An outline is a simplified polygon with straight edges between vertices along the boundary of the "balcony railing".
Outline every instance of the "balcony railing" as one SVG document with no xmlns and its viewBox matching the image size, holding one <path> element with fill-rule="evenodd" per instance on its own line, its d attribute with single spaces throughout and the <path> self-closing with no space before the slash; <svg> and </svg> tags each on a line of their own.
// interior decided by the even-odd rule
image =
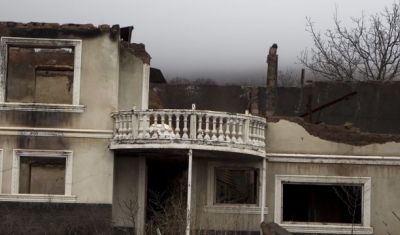
<svg viewBox="0 0 400 235">
<path fill-rule="evenodd" d="M 117 149 L 118 145 L 127 144 L 166 143 L 176 143 L 202 145 L 224 146 L 229 147 L 255 150 L 265 152 L 265 137 L 266 119 L 246 114 L 236 114 L 220 112 L 196 110 L 149 110 L 143 111 L 133 110 L 111 113 L 115 120 L 115 127 L 113 139 L 111 148 Z"/>
</svg>

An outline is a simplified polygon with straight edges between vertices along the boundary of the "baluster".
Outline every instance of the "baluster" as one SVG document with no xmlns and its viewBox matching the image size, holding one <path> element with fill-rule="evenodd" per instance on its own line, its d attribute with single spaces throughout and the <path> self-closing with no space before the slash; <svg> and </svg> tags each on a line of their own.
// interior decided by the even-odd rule
<svg viewBox="0 0 400 235">
<path fill-rule="evenodd" d="M 127 114 L 127 137 L 128 139 L 132 139 L 132 114 Z"/>
<path fill-rule="evenodd" d="M 180 138 L 179 139 L 181 138 L 180 133 L 180 127 L 179 129 L 180 121 L 180 114 L 176 114 L 175 117 L 176 117 L 175 119 L 176 125 L 175 132 L 176 138 Z"/>
<path fill-rule="evenodd" d="M 235 118 L 236 119 L 232 119 L 232 125 L 233 123 L 232 128 L 233 126 L 232 131 L 231 135 L 232 135 L 231 139 L 233 142 L 237 142 L 236 134 L 237 134 L 236 130 L 237 124 L 237 119 Z"/>
<path fill-rule="evenodd" d="M 188 139 L 188 133 L 187 135 L 188 130 L 187 126 L 188 120 L 188 114 L 184 114 L 183 117 L 184 115 L 184 123 L 183 134 L 182 139 Z"/>
<path fill-rule="evenodd" d="M 199 140 L 203 140 L 203 136 L 202 123 L 202 115 L 198 115 L 198 128 L 197 133 L 198 131 L 197 139 Z"/>
<path fill-rule="evenodd" d="M 257 121 L 256 124 L 256 137 L 257 137 L 256 141 L 258 145 L 259 145 L 261 141 L 260 140 L 260 122 Z"/>
<path fill-rule="evenodd" d="M 169 126 L 168 131 L 168 136 L 171 138 L 175 136 L 172 136 L 173 131 L 172 128 L 172 118 L 173 114 L 169 114 L 167 115 L 168 119 L 168 124 Z"/>
<path fill-rule="evenodd" d="M 119 124 L 118 115 L 116 115 L 114 116 L 115 122 L 115 128 L 114 139 L 118 139 L 119 128 Z"/>
<path fill-rule="evenodd" d="M 217 133 L 216 126 L 216 120 L 217 122 L 215 115 L 213 118 L 213 124 L 212 133 L 212 137 L 211 139 L 215 141 L 215 140 L 219 140 L 218 139 L 216 135 Z"/>
<path fill-rule="evenodd" d="M 254 121 L 252 120 L 250 121 L 249 130 L 250 128 L 249 133 L 249 140 L 250 144 L 254 144 Z"/>
<path fill-rule="evenodd" d="M 265 146 L 265 127 L 264 123 L 261 123 L 261 138 L 262 142 L 261 145 L 264 146 Z"/>
<path fill-rule="evenodd" d="M 138 131 L 139 129 L 139 133 L 137 137 L 139 139 L 145 138 L 144 137 L 144 130 L 143 126 L 144 126 L 143 122 L 143 118 L 144 114 L 139 114 L 139 126 Z"/>
<path fill-rule="evenodd" d="M 204 139 L 206 140 L 210 140 L 210 134 L 209 136 L 210 131 L 209 126 L 209 118 L 206 114 L 205 116 L 206 120 L 206 126 Z"/>
<path fill-rule="evenodd" d="M 230 135 L 230 133 L 231 119 L 227 118 L 226 127 L 225 135 L 227 143 L 228 142 L 232 141 L 231 140 Z"/>
<path fill-rule="evenodd" d="M 127 115 L 123 114 L 121 116 L 121 139 L 126 139 L 126 134 L 127 130 L 126 125 L 126 116 Z"/>
<path fill-rule="evenodd" d="M 220 141 L 224 141 L 225 139 L 223 129 L 223 117 L 219 117 L 219 124 L 218 139 Z"/>
<path fill-rule="evenodd" d="M 238 127 L 238 137 L 237 141 L 240 143 L 243 143 L 243 139 L 242 137 L 243 133 L 242 131 L 243 123 L 243 119 L 239 119 L 238 122 L 239 126 Z"/>
<path fill-rule="evenodd" d="M 166 135 L 165 134 L 166 129 L 165 126 L 165 115 L 163 112 L 161 115 L 161 126 L 160 131 L 161 133 L 160 138 L 165 138 Z"/>
<path fill-rule="evenodd" d="M 144 138 L 150 138 L 150 115 L 146 113 L 144 115 L 144 125 L 145 131 Z"/>
</svg>

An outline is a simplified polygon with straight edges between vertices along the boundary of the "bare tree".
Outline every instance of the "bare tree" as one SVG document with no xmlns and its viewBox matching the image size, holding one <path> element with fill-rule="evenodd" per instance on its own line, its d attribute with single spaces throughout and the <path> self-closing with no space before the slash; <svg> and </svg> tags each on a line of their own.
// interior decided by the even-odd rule
<svg viewBox="0 0 400 235">
<path fill-rule="evenodd" d="M 283 87 L 294 87 L 299 85 L 299 79 L 296 80 L 296 77 L 294 73 L 294 69 L 292 68 L 285 68 L 287 69 L 283 71 L 281 70 L 278 71 L 277 84 L 278 86 Z"/>
<path fill-rule="evenodd" d="M 173 78 L 167 83 L 172 84 L 190 84 L 191 82 L 188 78 L 180 77 L 175 77 Z"/>
<path fill-rule="evenodd" d="M 307 18 L 307 31 L 311 34 L 315 47 L 310 50 L 304 49 L 298 58 L 301 64 L 311 70 L 314 74 L 319 75 L 331 80 L 340 81 L 349 81 L 360 80 L 386 82 L 391 81 L 399 77 L 400 69 L 400 10 L 399 3 L 395 2 L 391 7 L 385 7 L 384 11 L 367 17 L 363 14 L 360 18 L 351 18 L 354 27 L 348 28 L 342 26 L 337 14 L 337 9 L 334 15 L 334 28 L 326 30 L 325 34 L 322 34 L 316 30 L 311 18 Z"/>
<path fill-rule="evenodd" d="M 341 185 L 337 186 L 332 186 L 336 194 L 340 199 L 346 206 L 349 214 L 351 218 L 351 223 L 352 227 L 351 234 L 354 234 L 354 225 L 358 223 L 361 223 L 361 218 L 362 196 L 362 186 L 360 185 Z"/>
</svg>

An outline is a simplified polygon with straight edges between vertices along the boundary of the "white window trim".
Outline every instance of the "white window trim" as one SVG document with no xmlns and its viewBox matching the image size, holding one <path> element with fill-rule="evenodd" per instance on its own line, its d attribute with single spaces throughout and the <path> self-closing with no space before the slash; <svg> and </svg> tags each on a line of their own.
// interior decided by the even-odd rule
<svg viewBox="0 0 400 235">
<path fill-rule="evenodd" d="M 72 177 L 73 155 L 73 151 L 61 150 L 34 150 L 18 149 L 14 149 L 13 154 L 12 176 L 11 183 L 11 195 L 6 195 L 4 194 L 0 195 L 0 201 L 19 201 L 42 202 L 76 202 L 76 196 L 72 195 Z M 38 157 L 61 158 L 66 158 L 65 181 L 65 195 L 57 195 L 35 194 L 19 194 L 19 185 L 20 163 L 20 157 Z"/>
<path fill-rule="evenodd" d="M 371 177 L 354 177 L 332 176 L 321 176 L 299 175 L 275 175 L 275 197 L 274 218 L 274 222 L 278 224 L 293 233 L 315 233 L 354 234 L 373 234 L 373 229 L 370 225 L 371 197 Z M 362 194 L 362 224 L 348 225 L 350 224 L 338 224 L 295 222 L 282 221 L 282 214 L 283 207 L 282 203 L 283 195 L 283 190 L 282 183 L 292 183 L 320 185 L 329 184 L 327 185 L 340 184 L 361 184 L 363 189 Z"/>
<path fill-rule="evenodd" d="M 245 214 L 261 214 L 262 185 L 262 171 L 260 163 L 237 163 L 215 162 L 211 162 L 208 164 L 207 193 L 207 205 L 203 209 L 204 212 L 209 213 L 228 213 Z M 256 204 L 214 204 L 215 194 L 215 169 L 219 167 L 238 168 L 253 168 L 259 171 L 258 178 L 258 195 Z M 268 214 L 268 209 L 267 206 L 264 210 L 264 214 Z"/>
<path fill-rule="evenodd" d="M 85 106 L 79 104 L 80 96 L 80 87 L 81 65 L 82 40 L 70 39 L 53 39 L 31 38 L 5 37 L 1 37 L 0 44 L 0 110 L 36 111 L 44 111 L 55 112 L 59 111 L 70 112 L 83 112 L 85 107 Z M 6 95 L 8 51 L 9 46 L 30 46 L 65 47 L 74 47 L 74 64 L 73 87 L 73 91 L 72 104 L 57 104 L 35 103 L 24 103 L 6 102 L 5 95 Z"/>
</svg>

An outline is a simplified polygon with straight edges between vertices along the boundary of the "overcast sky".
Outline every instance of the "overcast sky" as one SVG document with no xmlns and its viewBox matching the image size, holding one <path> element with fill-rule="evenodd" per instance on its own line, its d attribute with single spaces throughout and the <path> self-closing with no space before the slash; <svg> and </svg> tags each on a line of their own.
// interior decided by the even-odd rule
<svg viewBox="0 0 400 235">
<path fill-rule="evenodd" d="M 299 74 L 301 66 L 297 65 L 297 57 L 304 48 L 313 46 L 312 39 L 305 30 L 307 16 L 311 17 L 315 23 L 316 28 L 324 30 L 333 26 L 332 18 L 337 5 L 339 18 L 346 24 L 350 23 L 349 16 L 361 17 L 362 12 L 369 14 L 378 12 L 393 4 L 393 0 L 139 0 L 116 0 L 112 1 L 94 0 L 25 0 L 0 0 L 0 21 L 28 22 L 91 23 L 95 25 L 104 24 L 118 24 L 122 27 L 133 25 L 134 29 L 132 41 L 146 44 L 146 49 L 152 57 L 151 66 L 161 69 L 167 79 L 175 77 L 198 78 L 212 78 L 218 81 L 233 82 L 240 80 L 244 83 L 262 83 L 266 75 L 266 57 L 270 46 L 274 43 L 278 43 L 279 67 L 282 71 L 289 67 L 295 67 Z"/>
</svg>

